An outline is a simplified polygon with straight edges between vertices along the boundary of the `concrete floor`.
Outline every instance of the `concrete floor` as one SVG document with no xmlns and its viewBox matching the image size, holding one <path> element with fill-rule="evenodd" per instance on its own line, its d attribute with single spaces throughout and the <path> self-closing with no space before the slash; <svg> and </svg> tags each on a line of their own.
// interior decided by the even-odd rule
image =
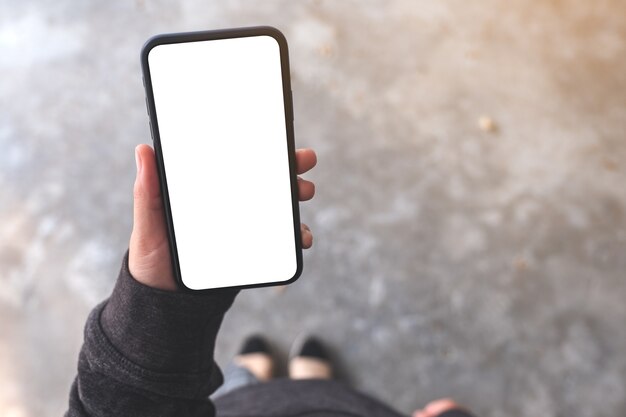
<svg viewBox="0 0 626 417">
<path fill-rule="evenodd" d="M 51 416 L 63 413 L 82 337 L 82 325 L 90 308 L 110 292 L 131 229 L 131 189 L 134 176 L 133 147 L 149 140 L 138 56 L 143 41 L 155 33 L 263 24 L 283 29 L 290 43 L 298 146 L 316 148 L 320 164 L 311 176 L 317 183 L 317 199 L 302 206 L 303 218 L 315 232 L 316 246 L 306 254 L 304 277 L 284 291 L 269 289 L 245 291 L 227 317 L 218 344 L 218 359 L 224 364 L 248 332 L 266 332 L 284 358 L 292 340 L 302 331 L 318 333 L 334 349 L 341 371 L 356 385 L 407 412 L 436 397 L 451 396 L 473 408 L 479 416 L 626 416 L 626 5 L 619 0 L 577 1 L 328 1 L 109 1 L 105 2 L 0 0 L 0 388 L 1 417 Z M 482 120 L 486 116 L 496 124 L 491 131 Z"/>
</svg>

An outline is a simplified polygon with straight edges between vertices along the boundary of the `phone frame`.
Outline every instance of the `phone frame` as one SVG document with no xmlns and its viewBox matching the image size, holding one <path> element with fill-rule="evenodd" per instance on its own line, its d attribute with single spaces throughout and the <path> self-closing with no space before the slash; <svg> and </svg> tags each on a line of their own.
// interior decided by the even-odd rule
<svg viewBox="0 0 626 417">
<path fill-rule="evenodd" d="M 179 288 L 184 291 L 196 293 L 232 288 L 242 289 L 284 285 L 292 283 L 300 277 L 303 269 L 303 263 L 296 164 L 294 130 L 293 123 L 293 105 L 287 42 L 285 37 L 278 29 L 268 26 L 258 26 L 204 31 L 162 34 L 151 37 L 144 45 L 141 51 L 141 63 L 146 101 L 150 127 L 156 158 L 160 186 L 166 221 L 173 274 Z M 280 54 L 285 120 L 293 218 L 294 224 L 294 235 L 297 267 L 294 276 L 286 281 L 282 281 L 236 286 L 211 288 L 198 290 L 187 287 L 184 283 L 181 274 L 166 176 L 160 138 L 148 58 L 150 51 L 160 45 L 248 37 L 269 36 L 278 42 Z"/>
</svg>

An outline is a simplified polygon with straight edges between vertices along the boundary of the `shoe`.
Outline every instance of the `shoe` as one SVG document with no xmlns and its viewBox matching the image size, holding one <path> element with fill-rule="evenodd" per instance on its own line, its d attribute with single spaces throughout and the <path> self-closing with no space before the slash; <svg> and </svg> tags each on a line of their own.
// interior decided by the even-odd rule
<svg viewBox="0 0 626 417">
<path fill-rule="evenodd" d="M 292 347 L 292 354 L 289 363 L 289 377 L 292 379 L 332 379 L 332 367 L 327 349 L 317 338 L 310 336 L 303 336 L 301 341 L 297 340 Z"/>
<path fill-rule="evenodd" d="M 232 360 L 236 365 L 245 368 L 255 376 L 259 381 L 267 381 L 273 377 L 274 367 L 274 362 L 269 345 L 264 338 L 258 335 L 253 335 L 246 338 L 240 349 L 238 355 Z"/>
<path fill-rule="evenodd" d="M 251 335 L 246 338 L 240 349 L 238 354 L 241 355 L 256 353 L 264 353 L 270 355 L 270 350 L 269 345 L 263 337 L 259 335 Z"/>
</svg>

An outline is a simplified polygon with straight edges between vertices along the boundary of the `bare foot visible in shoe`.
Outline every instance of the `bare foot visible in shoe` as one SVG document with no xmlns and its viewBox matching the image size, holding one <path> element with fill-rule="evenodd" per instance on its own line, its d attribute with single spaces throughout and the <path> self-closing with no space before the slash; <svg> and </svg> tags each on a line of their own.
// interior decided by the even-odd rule
<svg viewBox="0 0 626 417">
<path fill-rule="evenodd" d="M 292 379 L 332 379 L 332 367 L 326 350 L 319 340 L 309 336 L 298 350 L 296 355 L 291 358 L 289 365 L 289 377 Z"/>
<path fill-rule="evenodd" d="M 238 355 L 232 361 L 237 365 L 245 368 L 249 371 L 260 381 L 268 381 L 273 377 L 274 363 L 268 344 L 262 337 L 255 335 L 247 338 L 242 346 Z"/>
</svg>

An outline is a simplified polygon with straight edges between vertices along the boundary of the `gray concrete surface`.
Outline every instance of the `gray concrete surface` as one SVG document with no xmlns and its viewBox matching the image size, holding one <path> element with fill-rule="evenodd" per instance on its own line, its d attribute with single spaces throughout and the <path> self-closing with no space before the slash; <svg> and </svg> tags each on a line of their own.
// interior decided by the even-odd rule
<svg viewBox="0 0 626 417">
<path fill-rule="evenodd" d="M 265 289 L 244 292 L 227 317 L 218 344 L 218 359 L 224 364 L 248 332 L 265 331 L 284 358 L 292 340 L 302 331 L 318 333 L 333 348 L 342 373 L 363 390 L 374 393 L 406 413 L 436 397 L 452 396 L 484 416 L 622 416 L 626 414 L 626 4 L 620 1 L 377 1 L 24 1 L 0 0 L 0 413 L 1 417 L 51 416 L 63 413 L 88 310 L 111 290 L 131 228 L 131 189 L 134 175 L 133 146 L 149 140 L 138 59 L 143 40 L 156 33 L 260 24 L 276 25 L 290 41 L 298 146 L 316 148 L 320 163 L 311 177 L 317 182 L 318 198 L 302 206 L 303 218 L 315 232 L 316 246 L 305 255 L 306 269 L 300 281 L 285 290 Z M 492 118 L 496 128 L 488 132 L 479 127 L 480 117 Z"/>
</svg>

